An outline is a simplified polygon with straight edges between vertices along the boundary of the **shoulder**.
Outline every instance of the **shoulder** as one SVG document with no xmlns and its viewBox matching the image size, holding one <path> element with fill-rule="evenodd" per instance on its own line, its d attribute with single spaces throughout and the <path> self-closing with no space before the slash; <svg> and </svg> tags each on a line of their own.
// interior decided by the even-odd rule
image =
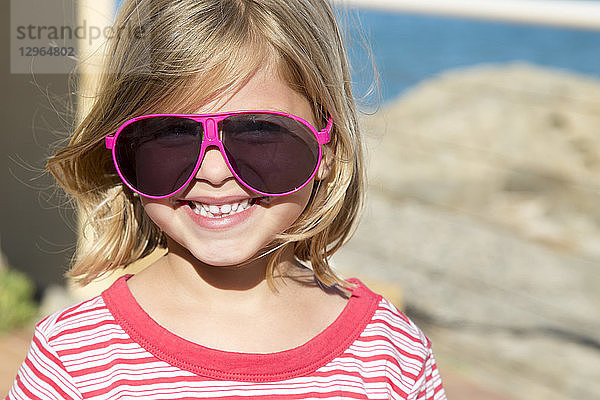
<svg viewBox="0 0 600 400">
<path fill-rule="evenodd" d="M 370 297 L 375 304 L 374 311 L 370 320 L 363 331 L 361 337 L 369 338 L 368 341 L 376 341 L 381 346 L 385 346 L 396 356 L 396 359 L 409 360 L 413 363 L 417 363 L 424 364 L 426 360 L 431 352 L 431 342 L 419 327 L 390 301 L 384 297 L 372 291 L 365 285 L 357 279 L 349 280 L 358 286 L 353 292 L 357 292 Z"/>
<path fill-rule="evenodd" d="M 27 357 L 19 369 L 15 383 L 7 398 L 12 399 L 30 398 L 43 399 L 83 399 L 77 384 L 78 378 L 77 371 L 82 362 L 80 354 L 84 351 L 94 347 L 95 338 L 100 338 L 106 336 L 103 325 L 107 321 L 111 321 L 110 312 L 106 309 L 101 295 L 89 300 L 81 302 L 46 317 L 36 324 L 35 330 Z"/>
<path fill-rule="evenodd" d="M 353 295 L 365 298 L 364 302 L 373 304 L 368 322 L 346 352 L 346 356 L 351 358 L 361 365 L 361 369 L 366 369 L 379 376 L 385 376 L 391 392 L 400 393 L 402 398 L 420 398 L 421 393 L 434 394 L 435 397 L 427 395 L 427 398 L 444 398 L 441 383 L 435 362 L 430 341 L 420 328 L 386 298 L 373 292 L 358 280 L 349 280 L 357 286 L 352 289 Z"/>
<path fill-rule="evenodd" d="M 36 324 L 36 333 L 43 336 L 49 344 L 59 344 L 66 340 L 72 342 L 83 336 L 89 335 L 92 331 L 102 330 L 103 326 L 114 323 L 114 320 L 101 295 L 95 297 L 75 304 L 63 310 L 58 311 L 46 317 Z"/>
</svg>

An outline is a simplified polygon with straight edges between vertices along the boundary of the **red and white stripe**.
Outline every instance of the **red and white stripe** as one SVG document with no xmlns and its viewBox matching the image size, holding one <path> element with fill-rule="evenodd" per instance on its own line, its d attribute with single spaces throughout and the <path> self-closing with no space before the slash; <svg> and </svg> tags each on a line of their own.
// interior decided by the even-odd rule
<svg viewBox="0 0 600 400">
<path fill-rule="evenodd" d="M 419 329 L 387 300 L 373 294 L 361 285 L 362 301 L 371 301 L 373 305 L 363 326 L 354 340 L 331 359 L 325 359 L 322 363 L 295 375 L 293 371 L 284 379 L 241 374 L 234 379 L 221 379 L 218 375 L 206 376 L 173 355 L 157 349 L 160 344 L 139 338 L 115 316 L 119 314 L 100 296 L 48 317 L 38 324 L 30 350 L 6 399 L 12 400 L 23 399 L 192 399 L 204 398 L 217 399 L 424 399 L 441 400 L 445 397 L 429 341 Z M 211 359 L 197 360 L 210 366 Z M 311 348 L 311 352 L 320 352 L 319 348 Z"/>
</svg>

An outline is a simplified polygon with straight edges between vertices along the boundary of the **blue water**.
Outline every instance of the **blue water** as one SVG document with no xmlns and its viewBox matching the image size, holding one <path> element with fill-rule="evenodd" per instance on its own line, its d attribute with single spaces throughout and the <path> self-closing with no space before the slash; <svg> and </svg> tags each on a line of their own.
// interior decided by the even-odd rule
<svg viewBox="0 0 600 400">
<path fill-rule="evenodd" d="M 381 93 L 384 102 L 397 96 L 410 86 L 448 69 L 486 63 L 501 63 L 524 61 L 537 65 L 563 69 L 600 77 L 600 32 L 461 19 L 413 15 L 385 12 L 359 10 L 347 25 L 352 38 L 356 37 L 356 15 L 362 26 L 362 30 L 370 40 L 382 84 Z M 358 97 L 366 92 L 373 76 L 368 66 L 368 57 L 354 38 L 350 53 L 353 66 L 353 79 Z"/>
</svg>

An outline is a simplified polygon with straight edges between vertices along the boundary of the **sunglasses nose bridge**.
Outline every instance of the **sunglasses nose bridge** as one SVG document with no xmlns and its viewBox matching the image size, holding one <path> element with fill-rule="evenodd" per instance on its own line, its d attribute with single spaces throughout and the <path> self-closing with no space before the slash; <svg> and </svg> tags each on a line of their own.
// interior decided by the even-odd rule
<svg viewBox="0 0 600 400">
<path fill-rule="evenodd" d="M 206 162 L 205 158 L 211 149 L 217 150 L 221 154 L 222 160 L 226 165 L 228 170 L 231 171 L 231 167 L 228 160 L 224 147 L 219 134 L 219 129 L 218 122 L 224 118 L 221 118 L 216 120 L 211 117 L 206 117 L 196 120 L 202 123 L 203 127 L 203 137 L 199 154 L 198 161 L 193 174 L 195 176 L 202 173 L 201 170 L 207 169 L 206 165 L 203 169 L 203 166 Z"/>
<path fill-rule="evenodd" d="M 203 125 L 203 138 L 201 147 L 201 151 L 199 157 L 200 163 L 202 162 L 204 157 L 207 150 L 211 148 L 216 148 L 221 154 L 224 159 L 226 159 L 224 148 L 221 140 L 219 136 L 219 132 L 218 123 L 214 119 L 209 117 L 202 121 Z"/>
<path fill-rule="evenodd" d="M 219 142 L 218 126 L 215 120 L 211 118 L 207 118 L 207 119 L 203 121 L 204 129 L 204 140 L 206 143 L 206 145 L 216 145 L 217 142 Z"/>
</svg>

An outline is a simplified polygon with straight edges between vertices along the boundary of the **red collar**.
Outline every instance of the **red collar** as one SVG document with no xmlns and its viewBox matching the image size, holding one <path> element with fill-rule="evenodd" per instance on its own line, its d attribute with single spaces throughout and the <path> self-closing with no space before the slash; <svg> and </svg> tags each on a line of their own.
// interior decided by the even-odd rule
<svg viewBox="0 0 600 400">
<path fill-rule="evenodd" d="M 130 337 L 157 358 L 180 368 L 202 376 L 220 380 L 231 380 L 257 382 L 276 381 L 307 375 L 339 356 L 357 339 L 372 318 L 380 298 L 363 285 L 360 281 L 353 279 L 349 280 L 357 285 L 352 291 L 352 295 L 345 307 L 335 321 L 319 334 L 304 344 L 295 348 L 274 353 L 262 354 L 229 352 L 210 348 L 191 342 L 172 333 L 153 320 L 139 305 L 130 291 L 126 282 L 131 274 L 120 278 L 108 289 L 101 294 L 108 308 L 116 320 Z"/>
</svg>

